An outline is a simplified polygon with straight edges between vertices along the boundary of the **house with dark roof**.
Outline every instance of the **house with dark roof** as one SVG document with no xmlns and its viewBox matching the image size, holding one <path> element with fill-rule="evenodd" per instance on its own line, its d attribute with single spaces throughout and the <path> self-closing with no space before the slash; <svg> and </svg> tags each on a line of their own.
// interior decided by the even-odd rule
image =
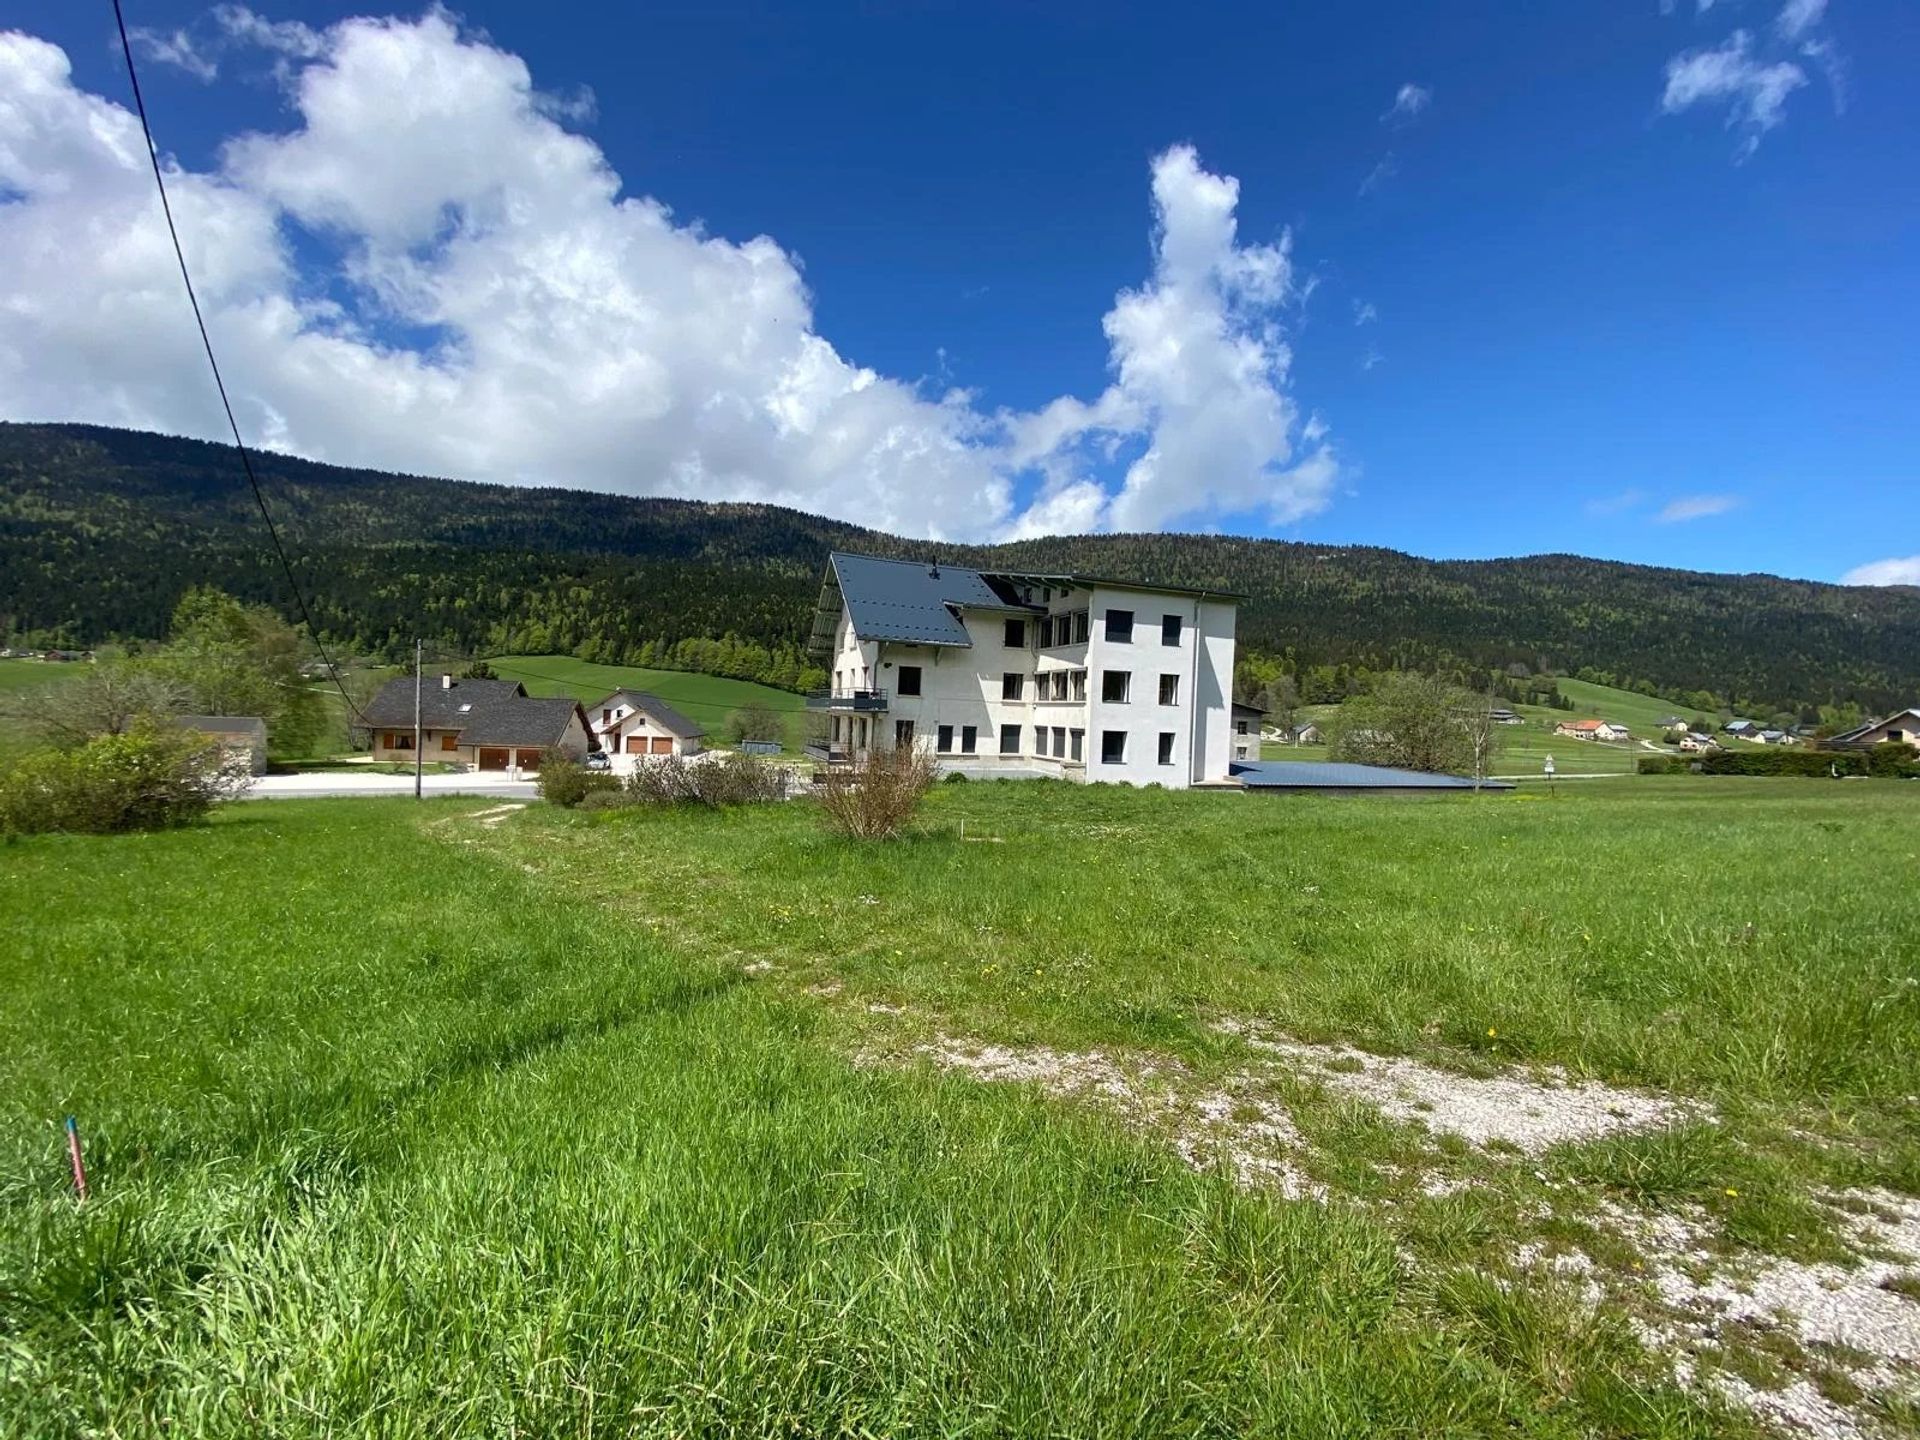
<svg viewBox="0 0 1920 1440">
<path fill-rule="evenodd" d="M 1835 735 L 1828 743 L 1832 746 L 1851 747 L 1864 747 L 1886 742 L 1901 743 L 1920 748 L 1920 706 L 1915 706 L 1881 720 L 1872 721 Z"/>
<path fill-rule="evenodd" d="M 466 765 L 478 770 L 537 770 L 545 753 L 558 752 L 579 760 L 598 746 L 582 706 L 572 698 L 531 698 L 519 682 L 460 678 L 446 674 L 427 678 L 420 689 L 420 757 L 427 760 Z M 388 681 L 362 711 L 374 760 L 411 762 L 416 758 L 414 725 L 416 682 L 411 676 Z"/>
<path fill-rule="evenodd" d="M 612 756 L 615 772 L 629 772 L 646 757 L 699 754 L 705 730 L 656 695 L 621 688 L 588 708 L 588 720 L 600 748 Z"/>
<path fill-rule="evenodd" d="M 818 732 L 808 750 L 828 763 L 904 746 L 926 749 L 949 771 L 973 775 L 1038 776 L 1183 788 L 1198 784 L 1232 784 L 1234 631 L 1238 597 L 1225 591 L 1074 574 L 981 571 L 937 562 L 909 561 L 834 552 L 828 560 L 809 647 L 831 676 L 830 687 L 807 698 Z"/>
</svg>

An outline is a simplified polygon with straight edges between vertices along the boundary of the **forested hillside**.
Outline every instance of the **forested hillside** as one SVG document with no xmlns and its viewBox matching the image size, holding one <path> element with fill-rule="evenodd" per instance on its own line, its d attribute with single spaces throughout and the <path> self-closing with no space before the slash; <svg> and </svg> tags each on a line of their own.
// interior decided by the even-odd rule
<svg viewBox="0 0 1920 1440">
<path fill-rule="evenodd" d="M 549 488 L 511 488 L 347 469 L 264 455 L 260 470 L 324 633 L 339 644 L 372 654 L 397 655 L 417 634 L 454 651 L 575 654 L 589 660 L 696 668 L 794 687 L 808 680 L 801 648 L 826 551 L 838 547 L 1020 569 L 1066 570 L 1238 590 L 1250 597 L 1240 616 L 1242 649 L 1277 658 L 1309 697 L 1349 686 L 1358 672 L 1396 666 L 1483 672 L 1522 666 L 1748 708 L 1841 704 L 1879 710 L 1920 697 L 1920 592 L 1676 571 L 1563 556 L 1470 562 L 1425 560 L 1392 551 L 1215 536 L 1151 534 L 1051 538 L 983 548 L 912 542 L 778 507 L 621 497 Z M 292 605 L 231 449 L 200 442 L 89 426 L 0 424 L 0 629 L 74 645 L 157 634 L 188 585 L 208 582 L 247 599 Z"/>
</svg>

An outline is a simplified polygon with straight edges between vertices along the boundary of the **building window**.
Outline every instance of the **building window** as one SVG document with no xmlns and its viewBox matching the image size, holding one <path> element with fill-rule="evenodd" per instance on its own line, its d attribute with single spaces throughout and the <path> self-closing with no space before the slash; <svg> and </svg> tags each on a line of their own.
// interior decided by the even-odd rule
<svg viewBox="0 0 1920 1440">
<path fill-rule="evenodd" d="M 1158 736 L 1158 763 L 1163 766 L 1171 766 L 1174 762 L 1175 732 L 1160 732 Z"/>
<path fill-rule="evenodd" d="M 1065 642 L 1067 635 L 1064 616 L 1057 621 L 1054 617 L 1048 616 L 1038 621 L 1039 631 L 1039 643 L 1044 648 Z"/>
<path fill-rule="evenodd" d="M 1168 646 L 1177 646 L 1181 643 L 1182 629 L 1182 617 L 1176 614 L 1166 614 L 1162 620 L 1162 644 Z"/>
<path fill-rule="evenodd" d="M 1026 648 L 1026 634 L 1025 621 L 1021 619 L 1007 619 L 1004 623 L 1004 644 L 1006 648 Z"/>
<path fill-rule="evenodd" d="M 910 720 L 895 720 L 894 742 L 896 749 L 910 749 L 914 741 L 915 723 Z"/>
<path fill-rule="evenodd" d="M 903 697 L 919 697 L 922 693 L 922 667 L 902 665 L 898 669 L 897 694 Z"/>
<path fill-rule="evenodd" d="M 950 753 L 953 745 L 953 727 L 949 725 L 939 725 L 937 729 L 937 739 L 936 747 L 939 753 Z"/>
<path fill-rule="evenodd" d="M 1133 612 L 1129 610 L 1118 610 L 1110 609 L 1105 612 L 1105 638 L 1108 642 L 1119 643 L 1130 643 L 1132 635 L 1133 621 Z"/>
<path fill-rule="evenodd" d="M 1123 764 L 1125 760 L 1126 731 L 1102 731 L 1101 742 L 1101 763 L 1109 765 Z"/>
<path fill-rule="evenodd" d="M 1127 704 L 1130 690 L 1130 672 L 1113 670 L 1103 671 L 1102 697 L 1103 703 L 1114 704 Z"/>
<path fill-rule="evenodd" d="M 1004 724 L 1000 729 L 999 752 L 1003 755 L 1017 755 L 1020 749 L 1020 726 L 1016 724 Z"/>
<path fill-rule="evenodd" d="M 1084 702 L 1087 697 L 1086 690 L 1087 672 L 1083 670 L 1076 670 L 1071 674 L 1072 698 L 1075 702 Z"/>
<path fill-rule="evenodd" d="M 449 732 L 442 735 L 440 748 L 444 752 L 456 752 L 458 747 L 458 738 L 455 733 Z"/>
<path fill-rule="evenodd" d="M 1069 734 L 1070 742 L 1070 759 L 1077 762 L 1083 760 L 1084 733 L 1082 729 L 1075 728 L 1070 730 Z"/>
<path fill-rule="evenodd" d="M 1240 735 L 1244 736 L 1249 734 L 1249 722 L 1243 719 L 1235 721 L 1235 732 Z"/>
<path fill-rule="evenodd" d="M 962 727 L 961 753 L 971 755 L 977 753 L 977 727 L 970 725 Z"/>
<path fill-rule="evenodd" d="M 1057 671 L 1053 673 L 1052 690 L 1054 700 L 1064 702 L 1068 697 L 1068 673 L 1064 671 Z"/>
<path fill-rule="evenodd" d="M 610 723 L 612 719 L 612 711 L 611 707 L 603 708 L 602 716 L 603 724 Z"/>
<path fill-rule="evenodd" d="M 1064 727 L 1052 727 L 1052 753 L 1055 758 L 1064 758 L 1066 753 L 1066 732 Z"/>
<path fill-rule="evenodd" d="M 1075 643 L 1085 643 L 1089 635 L 1089 612 L 1085 611 L 1074 612 L 1073 619 L 1073 637 Z"/>
<path fill-rule="evenodd" d="M 1173 706 L 1178 704 L 1178 689 L 1179 675 L 1162 673 L 1159 680 L 1159 704 L 1163 706 Z"/>
<path fill-rule="evenodd" d="M 1007 672 L 1002 676 L 1002 701 L 1018 701 L 1022 699 L 1024 676 L 1018 672 Z"/>
</svg>

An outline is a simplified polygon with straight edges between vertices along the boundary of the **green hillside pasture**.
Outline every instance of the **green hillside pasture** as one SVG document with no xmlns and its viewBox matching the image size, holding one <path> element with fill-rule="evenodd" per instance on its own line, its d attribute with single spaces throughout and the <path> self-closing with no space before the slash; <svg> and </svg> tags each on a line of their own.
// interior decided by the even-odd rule
<svg viewBox="0 0 1920 1440">
<path fill-rule="evenodd" d="M 757 700 L 781 714 L 785 728 L 784 746 L 797 753 L 804 741 L 804 700 L 797 694 L 749 682 L 695 673 L 598 664 L 558 655 L 536 656 L 511 655 L 492 658 L 489 662 L 503 678 L 521 681 L 531 695 L 570 696 L 588 705 L 622 687 L 656 695 L 708 730 L 708 745 L 726 745 L 725 722 L 731 712 Z"/>
</svg>

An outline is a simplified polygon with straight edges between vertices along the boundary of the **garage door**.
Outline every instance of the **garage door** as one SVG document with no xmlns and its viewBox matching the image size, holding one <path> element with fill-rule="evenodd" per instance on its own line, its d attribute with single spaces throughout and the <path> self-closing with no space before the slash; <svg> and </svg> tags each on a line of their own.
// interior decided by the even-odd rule
<svg viewBox="0 0 1920 1440">
<path fill-rule="evenodd" d="M 522 770 L 537 771 L 540 765 L 542 751 L 538 749 L 518 749 L 516 756 L 516 762 Z"/>
<path fill-rule="evenodd" d="M 478 751 L 478 769 L 483 770 L 507 770 L 509 763 L 509 751 L 504 748 L 493 748 L 481 747 Z"/>
<path fill-rule="evenodd" d="M 671 754 L 673 741 L 670 737 L 654 737 L 651 742 L 651 753 L 656 754 Z"/>
<path fill-rule="evenodd" d="M 647 754 L 647 737 L 640 735 L 631 735 L 626 738 L 626 754 Z"/>
</svg>

